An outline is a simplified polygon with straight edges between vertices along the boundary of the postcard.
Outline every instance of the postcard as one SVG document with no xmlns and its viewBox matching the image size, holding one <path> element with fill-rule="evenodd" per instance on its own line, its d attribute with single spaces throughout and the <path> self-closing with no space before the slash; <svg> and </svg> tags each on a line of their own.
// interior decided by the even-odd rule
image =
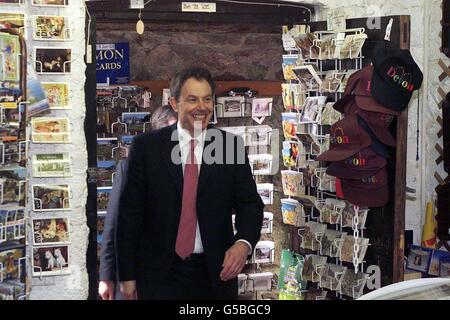
<svg viewBox="0 0 450 320">
<path fill-rule="evenodd" d="M 3 266 L 3 270 L 2 279 L 5 280 L 18 280 L 22 278 L 25 274 L 25 261 L 26 257 L 25 252 L 25 247 L 21 246 L 15 248 L 0 250 L 0 262 Z"/>
<path fill-rule="evenodd" d="M 433 251 L 432 249 L 420 247 L 421 246 L 410 245 L 410 250 L 409 254 L 407 258 L 407 264 L 406 268 L 412 270 L 418 271 L 426 274 L 429 270 L 431 259 Z"/>
<path fill-rule="evenodd" d="M 344 78 L 346 74 L 345 70 L 336 71 L 332 70 L 333 71 L 328 71 L 325 73 L 325 77 L 320 88 L 320 92 L 333 93 L 337 92 L 340 88 L 341 83 Z"/>
<path fill-rule="evenodd" d="M 111 126 L 112 122 L 109 120 L 112 119 L 110 112 L 97 109 L 97 119 L 96 132 L 98 137 L 103 135 L 103 137 L 107 134 L 111 134 Z"/>
<path fill-rule="evenodd" d="M 312 289 L 309 289 L 305 296 L 305 300 L 310 301 L 326 300 L 328 292 L 329 291 L 316 289 L 314 288 L 310 288 Z"/>
<path fill-rule="evenodd" d="M 323 34 L 322 39 L 314 41 L 314 45 L 313 46 L 314 52 L 311 58 L 314 59 L 324 60 L 329 59 L 334 59 L 336 47 L 334 39 L 335 40 L 336 38 L 336 34 L 330 34 L 328 35 L 324 35 Z"/>
<path fill-rule="evenodd" d="M 97 141 L 97 161 L 100 161 L 115 160 L 113 152 L 114 149 L 118 147 L 119 143 L 118 139 L 116 138 L 98 138 Z"/>
<path fill-rule="evenodd" d="M 347 35 L 339 51 L 335 52 L 338 56 L 335 58 L 344 59 L 355 59 L 359 56 L 361 52 L 365 42 L 368 37 L 367 34 L 353 34 L 351 35 Z"/>
<path fill-rule="evenodd" d="M 355 273 L 355 270 L 347 269 L 342 280 L 341 284 L 341 288 L 340 292 L 344 295 L 352 298 L 353 299 L 357 299 L 363 295 L 366 282 L 368 278 L 367 274 L 359 272 Z"/>
<path fill-rule="evenodd" d="M 268 234 L 272 233 L 273 229 L 273 213 L 269 212 L 264 212 L 263 221 L 262 225 L 261 234 Z"/>
<path fill-rule="evenodd" d="M 23 4 L 24 2 L 24 0 L 0 0 L 0 5 L 3 4 Z"/>
<path fill-rule="evenodd" d="M 314 66 L 310 64 L 311 65 L 306 65 L 295 67 L 292 69 L 298 81 L 302 84 L 304 89 L 309 91 L 316 90 L 322 85 L 322 80 L 318 74 L 318 72 L 317 67 Z"/>
<path fill-rule="evenodd" d="M 347 233 L 329 229 L 326 229 L 321 239 L 321 255 L 332 257 L 339 257 L 339 253 L 343 243 L 344 238 L 346 237 Z"/>
<path fill-rule="evenodd" d="M 325 266 L 327 261 L 327 258 L 322 256 L 314 255 L 306 255 L 305 260 L 304 266 L 302 272 L 302 278 L 306 281 L 319 282 L 325 270 Z"/>
<path fill-rule="evenodd" d="M 346 227 L 353 228 L 353 220 L 355 216 L 355 210 L 354 205 L 348 202 L 346 202 L 346 206 L 342 212 L 342 224 L 341 222 L 342 227 Z M 358 212 L 358 216 L 359 220 L 358 225 L 358 229 L 362 230 L 365 226 L 367 218 L 368 213 L 368 209 L 361 208 Z"/>
<path fill-rule="evenodd" d="M 144 123 L 151 121 L 150 120 L 150 113 L 148 112 L 124 112 L 121 119 L 122 123 L 126 124 L 127 128 L 127 133 L 130 135 L 136 135 L 144 132 Z"/>
<path fill-rule="evenodd" d="M 97 239 L 103 239 L 104 225 L 105 225 L 106 213 L 104 212 L 98 212 L 97 217 Z M 99 242 L 101 242 L 100 240 Z"/>
<path fill-rule="evenodd" d="M 346 273 L 347 267 L 328 263 L 329 264 L 326 264 L 325 270 L 321 278 L 320 285 L 320 287 L 336 291 L 337 289 L 338 291 L 345 273 Z"/>
<path fill-rule="evenodd" d="M 47 97 L 48 103 L 51 109 L 60 110 L 71 109 L 70 93 L 69 84 L 70 83 L 64 82 L 59 83 L 55 82 L 43 82 L 41 83 Z"/>
<path fill-rule="evenodd" d="M 293 68 L 303 64 L 301 60 L 300 59 L 300 55 L 296 54 L 286 54 L 282 56 L 282 67 L 284 78 L 287 81 L 297 80 L 294 73 L 293 72 Z"/>
<path fill-rule="evenodd" d="M 236 135 L 240 137 L 244 140 L 244 141 L 247 146 L 247 141 L 246 143 L 247 138 L 246 127 L 244 126 L 239 126 L 235 127 L 220 127 L 220 129 L 229 133 Z"/>
<path fill-rule="evenodd" d="M 272 168 L 273 156 L 269 154 L 263 154 L 259 155 L 248 155 L 248 157 L 250 165 L 253 175 L 270 175 L 272 170 Z"/>
<path fill-rule="evenodd" d="M 112 190 L 112 187 L 101 187 L 97 188 L 97 211 L 100 212 L 106 212 L 110 195 Z"/>
<path fill-rule="evenodd" d="M 38 76 L 33 68 L 32 64 L 27 64 L 27 94 L 28 104 L 26 110 L 27 116 L 27 120 L 34 116 L 48 114 L 50 111 L 50 104 L 42 84 L 41 83 L 38 78 Z"/>
<path fill-rule="evenodd" d="M 300 119 L 300 123 L 317 123 L 323 107 L 327 98 L 326 96 L 318 96 L 316 97 L 308 97 L 305 101 L 303 109 L 301 115 Z"/>
<path fill-rule="evenodd" d="M 445 257 L 440 260 L 440 271 L 439 275 L 440 277 L 449 278 L 450 276 L 450 258 L 446 257 Z"/>
<path fill-rule="evenodd" d="M 247 292 L 264 291 L 270 291 L 272 287 L 272 283 L 273 273 L 271 272 L 262 272 L 260 273 L 256 273 L 248 274 L 247 281 Z"/>
<path fill-rule="evenodd" d="M 1 134 L 2 132 L 0 128 L 0 150 L 3 159 L 3 154 L 4 156 L 3 163 L 12 163 L 21 164 L 21 166 L 25 165 L 26 161 L 26 143 L 19 144 L 16 138 L 14 141 L 2 140 Z"/>
<path fill-rule="evenodd" d="M 335 192 L 336 177 L 328 175 L 325 168 L 319 168 L 315 170 L 315 178 L 316 176 L 319 181 L 319 185 L 318 183 L 317 189 L 323 191 Z"/>
<path fill-rule="evenodd" d="M 428 272 L 428 275 L 435 276 L 439 276 L 440 274 L 440 262 L 444 259 L 450 259 L 450 252 L 437 250 L 433 250 L 432 256 Z"/>
<path fill-rule="evenodd" d="M 307 60 L 311 58 L 311 56 L 316 56 L 318 55 L 317 48 L 313 46 L 314 41 L 317 39 L 316 35 L 313 33 L 305 33 L 293 37 L 296 44 L 296 47 L 300 50 L 303 60 Z"/>
<path fill-rule="evenodd" d="M 283 191 L 286 196 L 299 197 L 305 194 L 305 190 L 303 181 L 304 181 L 303 177 L 303 173 L 296 171 L 291 171 L 287 170 L 285 171 L 281 171 L 282 177 L 282 179 Z"/>
<path fill-rule="evenodd" d="M 327 228 L 327 225 L 310 221 L 306 223 L 305 227 L 299 230 L 301 245 L 300 243 L 301 248 L 310 250 L 315 251 L 320 250 L 320 239 Z"/>
<path fill-rule="evenodd" d="M 70 127 L 68 118 L 49 118 L 42 117 L 38 118 L 32 118 L 31 124 L 32 126 L 32 143 L 70 143 L 71 140 L 70 135 Z"/>
<path fill-rule="evenodd" d="M 305 226 L 306 222 L 306 217 L 304 207 L 297 200 L 289 199 L 281 199 L 281 206 L 283 221 L 284 224 L 300 227 Z"/>
<path fill-rule="evenodd" d="M 68 6 L 69 4 L 69 0 L 32 0 L 32 4 L 38 6 Z"/>
<path fill-rule="evenodd" d="M 306 98 L 306 93 L 302 90 L 302 86 L 299 84 L 282 84 L 282 94 L 284 109 L 289 112 L 293 110 L 297 110 L 297 111 L 301 110 Z"/>
<path fill-rule="evenodd" d="M 273 263 L 274 261 L 274 253 L 275 243 L 272 241 L 261 241 L 256 244 L 253 256 L 253 263 Z"/>
<path fill-rule="evenodd" d="M 282 116 L 282 123 L 284 135 L 285 139 L 296 139 L 297 136 L 296 136 L 298 125 L 300 118 L 300 114 L 296 113 L 283 113 Z"/>
<path fill-rule="evenodd" d="M 48 247 L 33 247 L 33 257 L 32 266 L 33 270 L 32 275 L 34 277 L 53 276 L 67 274 L 71 273 L 70 269 L 69 250 L 68 246 L 50 246 Z"/>
<path fill-rule="evenodd" d="M 24 14 L 22 13 L 11 13 L 1 12 L 0 15 L 0 26 L 6 28 L 14 29 L 18 32 L 26 39 L 26 32 L 25 23 L 26 19 Z"/>
<path fill-rule="evenodd" d="M 273 98 L 253 98 L 252 101 L 252 117 L 262 117 L 271 116 L 272 112 Z"/>
<path fill-rule="evenodd" d="M 40 47 L 35 47 L 34 57 L 35 65 L 35 69 L 38 74 L 64 74 L 71 73 L 71 67 L 72 53 L 70 48 L 62 48 Z"/>
<path fill-rule="evenodd" d="M 70 189 L 69 185 L 66 184 L 62 185 L 32 185 L 33 193 L 33 211 L 51 211 L 70 210 Z"/>
<path fill-rule="evenodd" d="M 44 219 L 32 219 L 33 233 L 33 245 L 60 245 L 70 243 L 69 233 L 70 235 L 69 227 L 69 223 L 67 218 L 48 218 Z"/>
<path fill-rule="evenodd" d="M 59 16 L 33 16 L 33 39 L 36 40 L 47 40 L 45 41 L 58 40 L 62 41 L 67 40 L 71 40 L 72 37 L 69 17 Z"/>
<path fill-rule="evenodd" d="M 33 173 L 33 177 L 38 178 L 61 177 L 68 177 L 72 176 L 72 169 L 71 171 L 72 164 L 71 159 L 68 153 L 57 153 L 53 154 L 34 154 L 32 163 Z"/>
<path fill-rule="evenodd" d="M 19 281 L 9 280 L 0 283 L 0 300 L 23 300 L 25 295 L 25 284 Z"/>
<path fill-rule="evenodd" d="M 26 230 L 24 210 L 22 209 L 14 209 L 12 210 L 0 210 L 0 244 L 7 241 L 13 241 L 18 240 L 25 239 L 25 232 Z"/>
<path fill-rule="evenodd" d="M 269 205 L 273 204 L 273 189 L 274 185 L 272 184 L 264 183 L 266 184 L 257 184 L 257 191 L 260 196 L 262 200 L 265 205 Z"/>
<path fill-rule="evenodd" d="M 340 112 L 339 112 L 333 108 L 334 103 L 326 103 L 322 110 L 319 123 L 322 125 L 328 125 L 330 126 L 337 122 L 341 120 L 342 116 Z"/>
<path fill-rule="evenodd" d="M 0 170 L 0 184 L 2 187 L 0 190 L 0 204 L 14 203 L 18 203 L 20 205 L 25 205 L 26 185 L 26 168 L 16 166 L 12 168 L 4 169 Z"/>
<path fill-rule="evenodd" d="M 21 48 L 19 40 L 19 36 L 13 35 L 6 33 L 0 33 L 0 46 L 4 49 L 1 51 L 2 55 L 2 63 L 0 67 L 2 72 L 0 72 L 0 80 L 7 81 L 20 81 L 20 60 Z M 0 20 L 3 16 L 3 14 L 0 14 Z"/>
<path fill-rule="evenodd" d="M 320 221 L 323 223 L 333 224 L 337 224 L 341 223 L 343 214 L 342 213 L 346 205 L 345 201 L 332 198 L 328 198 L 323 201 L 316 202 L 316 207 L 320 213 Z"/>
<path fill-rule="evenodd" d="M 250 126 L 246 127 L 245 135 L 245 139 L 244 139 L 246 147 L 247 146 L 271 146 L 272 129 L 270 126 L 266 125 L 261 125 L 259 126 Z"/>
<path fill-rule="evenodd" d="M 346 236 L 342 245 L 341 253 L 340 256 L 340 260 L 343 261 L 353 263 L 354 251 L 355 238 L 351 235 L 347 235 L 349 236 Z M 356 239 L 359 246 L 358 257 L 358 259 L 359 263 L 363 263 L 369 244 L 369 239 L 360 237 Z"/>
<path fill-rule="evenodd" d="M 299 168 L 299 172 L 303 173 L 303 180 L 302 182 L 303 186 L 317 188 L 319 184 L 318 178 L 315 174 L 316 170 L 321 166 L 320 162 L 314 161 L 307 161 L 304 163 L 304 167 Z"/>
<path fill-rule="evenodd" d="M 245 103 L 245 97 L 243 96 L 236 96 L 234 97 L 217 97 L 216 101 L 216 105 L 220 106 L 223 110 L 223 115 L 221 116 L 225 118 L 230 117 L 241 117 L 244 115 Z"/>
<path fill-rule="evenodd" d="M 302 167 L 306 165 L 306 155 L 303 149 L 302 143 L 294 141 L 284 141 L 283 144 L 282 154 L 283 158 L 283 163 L 285 167 L 292 168 Z"/>
<path fill-rule="evenodd" d="M 111 187 L 113 184 L 113 176 L 116 170 L 116 161 L 112 160 L 108 161 L 98 161 L 97 164 L 97 186 L 100 187 Z"/>
</svg>

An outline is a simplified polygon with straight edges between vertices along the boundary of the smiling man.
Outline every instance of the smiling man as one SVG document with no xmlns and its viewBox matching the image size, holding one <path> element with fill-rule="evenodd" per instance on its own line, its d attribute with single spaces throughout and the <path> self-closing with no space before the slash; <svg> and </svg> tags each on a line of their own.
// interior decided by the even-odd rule
<svg viewBox="0 0 450 320">
<path fill-rule="evenodd" d="M 171 93 L 170 104 L 178 115 L 178 122 L 172 126 L 137 137 L 134 141 L 130 152 L 128 181 L 120 201 L 117 236 L 119 278 L 121 282 L 121 290 L 125 299 L 203 300 L 218 299 L 236 299 L 238 294 L 237 277 L 260 237 L 264 206 L 257 192 L 242 139 L 220 130 L 207 126 L 213 114 L 213 98 L 215 86 L 209 71 L 203 68 L 191 67 L 180 72 L 172 79 L 170 87 Z M 233 233 L 232 218 L 233 210 L 236 215 L 235 226 L 238 233 Z"/>
</svg>

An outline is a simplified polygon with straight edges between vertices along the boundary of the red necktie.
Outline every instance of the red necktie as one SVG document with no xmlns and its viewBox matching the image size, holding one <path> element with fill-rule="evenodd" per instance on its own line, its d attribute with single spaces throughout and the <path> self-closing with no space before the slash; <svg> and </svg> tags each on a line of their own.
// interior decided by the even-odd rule
<svg viewBox="0 0 450 320">
<path fill-rule="evenodd" d="M 196 140 L 192 139 L 190 142 L 190 153 L 185 164 L 182 203 L 182 207 L 176 243 L 176 252 L 183 260 L 193 252 L 194 248 L 197 222 L 196 211 L 197 188 L 198 182 L 198 167 L 194 151 Z"/>
</svg>

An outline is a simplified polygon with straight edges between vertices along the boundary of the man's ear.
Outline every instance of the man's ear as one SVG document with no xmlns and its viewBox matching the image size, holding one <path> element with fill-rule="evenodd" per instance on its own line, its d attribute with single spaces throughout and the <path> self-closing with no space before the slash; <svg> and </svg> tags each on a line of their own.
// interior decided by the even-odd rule
<svg viewBox="0 0 450 320">
<path fill-rule="evenodd" d="M 175 97 L 170 97 L 169 99 L 169 103 L 174 111 L 178 113 L 178 111 L 176 99 Z"/>
</svg>

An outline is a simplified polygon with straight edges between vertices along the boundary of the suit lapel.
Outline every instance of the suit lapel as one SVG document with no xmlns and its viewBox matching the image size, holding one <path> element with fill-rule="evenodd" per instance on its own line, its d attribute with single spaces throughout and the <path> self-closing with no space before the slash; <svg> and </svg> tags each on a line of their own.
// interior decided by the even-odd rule
<svg viewBox="0 0 450 320">
<path fill-rule="evenodd" d="M 205 150 L 213 141 L 211 139 L 212 136 L 214 141 L 214 137 L 215 136 L 211 135 L 211 130 L 210 132 L 211 127 L 208 127 L 208 130 L 206 135 L 205 140 L 203 151 L 202 163 L 200 173 L 198 187 L 198 195 L 203 190 L 209 177 L 214 170 L 214 168 L 218 165 L 216 164 L 209 164 L 205 163 Z M 215 150 L 213 150 L 212 155 L 214 158 L 215 154 Z"/>
<path fill-rule="evenodd" d="M 170 130 L 167 130 L 168 134 L 165 140 L 169 143 L 164 144 L 162 152 L 164 162 L 168 166 L 168 170 L 175 184 L 177 192 L 182 196 L 183 180 L 183 176 L 181 160 L 181 156 L 178 138 L 177 129 L 177 123 L 170 126 Z"/>
</svg>

